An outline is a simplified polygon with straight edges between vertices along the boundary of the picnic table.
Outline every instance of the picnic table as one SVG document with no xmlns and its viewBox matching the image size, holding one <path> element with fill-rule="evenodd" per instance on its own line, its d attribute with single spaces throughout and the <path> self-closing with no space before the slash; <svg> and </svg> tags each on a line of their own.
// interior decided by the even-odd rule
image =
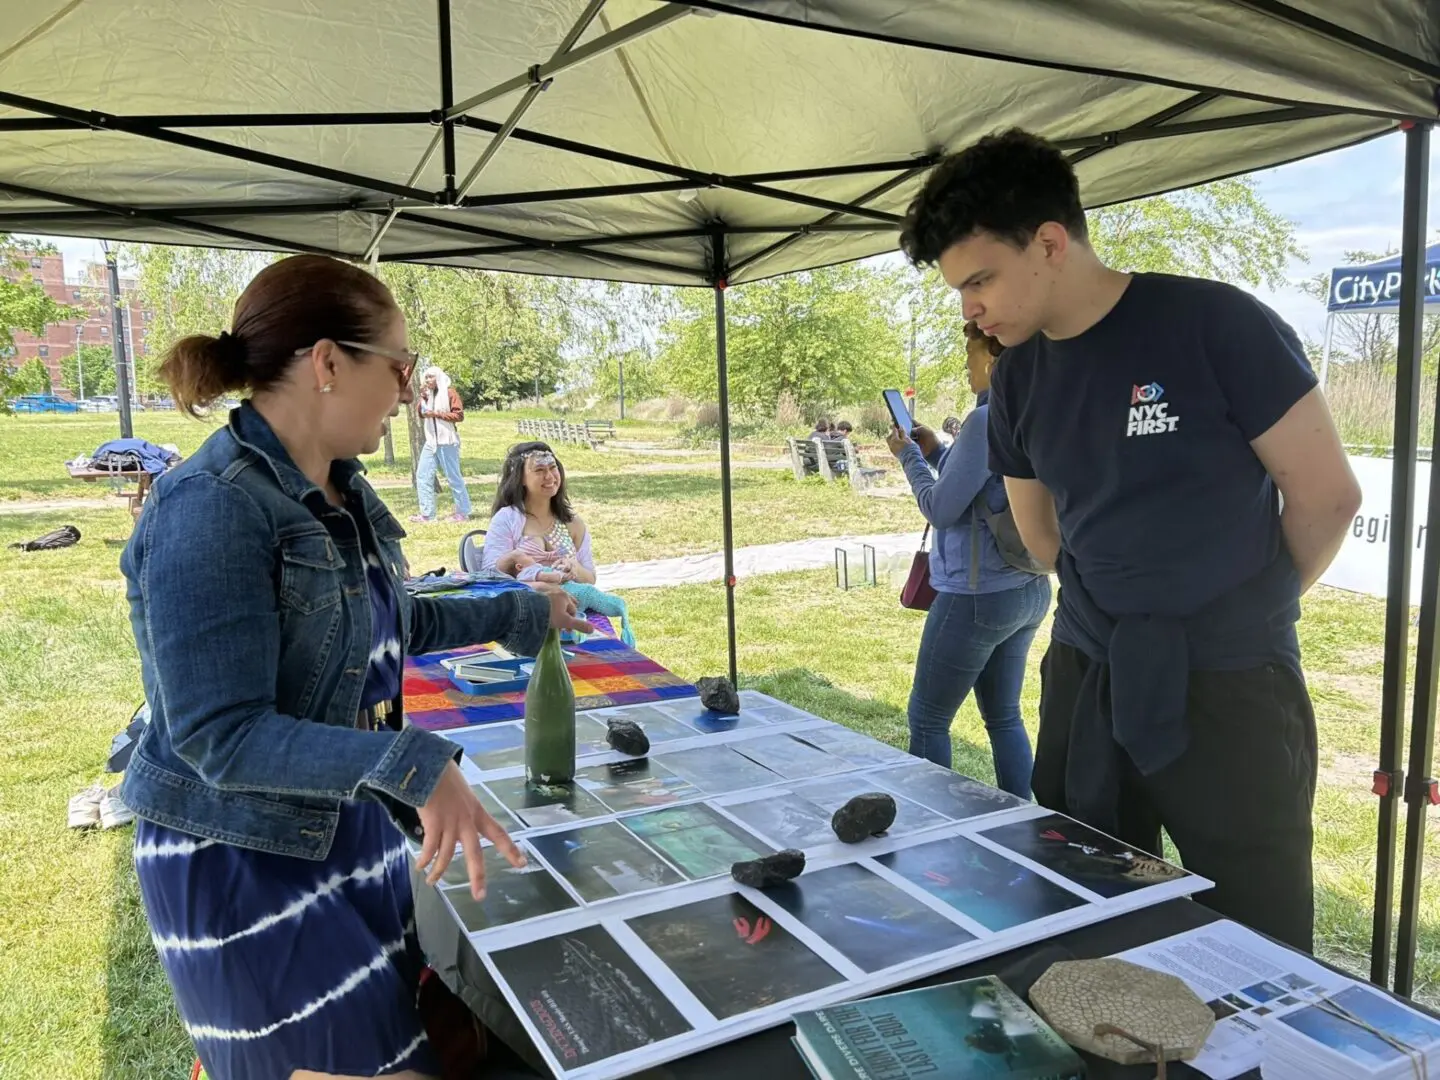
<svg viewBox="0 0 1440 1080">
<path fill-rule="evenodd" d="M 133 520 L 138 517 L 151 490 L 154 478 L 151 473 L 140 468 L 120 470 L 100 468 L 88 464 L 84 465 L 66 463 L 66 468 L 71 479 L 89 483 L 104 481 L 112 483 L 116 487 L 115 496 L 126 499 Z M 122 490 L 131 483 L 135 485 L 132 490 Z"/>
</svg>

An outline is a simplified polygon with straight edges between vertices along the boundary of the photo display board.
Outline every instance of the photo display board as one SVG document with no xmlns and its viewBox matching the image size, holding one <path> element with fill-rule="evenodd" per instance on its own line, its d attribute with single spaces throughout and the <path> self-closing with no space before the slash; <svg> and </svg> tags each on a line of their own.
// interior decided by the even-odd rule
<svg viewBox="0 0 1440 1080">
<path fill-rule="evenodd" d="M 553 1072 L 567 1080 L 611 1080 L 786 1022 L 796 1012 L 872 994 L 1095 922 L 1203 890 L 1211 883 L 1064 817 L 759 693 L 744 691 L 738 718 L 709 714 L 695 699 L 615 708 L 577 714 L 577 780 L 571 789 L 542 793 L 525 785 L 522 721 L 444 732 L 464 750 L 462 769 L 479 797 L 522 848 L 529 863 L 518 871 L 486 846 L 487 895 L 473 900 L 459 855 L 438 888 Z M 887 834 L 847 846 L 830 827 L 832 813 L 856 794 L 879 791 L 894 795 L 898 816 Z M 785 886 L 762 891 L 740 886 L 730 877 L 731 864 L 786 848 L 806 851 L 806 872 Z M 650 756 L 638 760 L 611 750 L 604 739 L 608 718 L 634 720 L 651 740 Z"/>
</svg>

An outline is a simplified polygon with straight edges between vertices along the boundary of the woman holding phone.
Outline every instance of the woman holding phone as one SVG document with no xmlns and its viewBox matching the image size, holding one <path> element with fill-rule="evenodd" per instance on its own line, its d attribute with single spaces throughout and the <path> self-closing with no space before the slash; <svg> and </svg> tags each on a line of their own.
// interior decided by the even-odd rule
<svg viewBox="0 0 1440 1080">
<path fill-rule="evenodd" d="M 934 432 L 918 423 L 907 436 L 898 424 L 886 441 L 906 472 L 920 510 L 934 531 L 929 576 L 936 595 L 924 625 L 908 709 L 911 753 L 950 768 L 952 757 L 950 727 L 960 706 L 973 688 L 991 746 L 998 787 L 1028 800 L 1033 754 L 1019 710 L 1030 645 L 1048 610 L 1051 596 L 1048 576 L 1018 569 L 1006 560 L 984 514 L 977 509 L 981 499 L 991 515 L 1009 507 L 1002 478 L 989 471 L 987 436 L 990 372 L 1003 347 L 971 322 L 965 325 L 968 376 L 978 404 L 961 425 L 952 445 L 945 450 Z"/>
</svg>

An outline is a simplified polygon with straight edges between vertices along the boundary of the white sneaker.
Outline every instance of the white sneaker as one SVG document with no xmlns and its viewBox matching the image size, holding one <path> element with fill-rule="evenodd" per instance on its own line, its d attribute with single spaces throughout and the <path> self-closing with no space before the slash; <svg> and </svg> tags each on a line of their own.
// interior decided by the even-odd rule
<svg viewBox="0 0 1440 1080">
<path fill-rule="evenodd" d="M 102 784 L 96 783 L 70 799 L 68 805 L 68 828 L 89 828 L 101 823 L 101 804 L 106 792 Z"/>
<path fill-rule="evenodd" d="M 124 803 L 118 786 L 108 790 L 99 804 L 99 814 L 101 827 L 107 830 L 132 823 L 135 819 L 135 813 Z"/>
</svg>

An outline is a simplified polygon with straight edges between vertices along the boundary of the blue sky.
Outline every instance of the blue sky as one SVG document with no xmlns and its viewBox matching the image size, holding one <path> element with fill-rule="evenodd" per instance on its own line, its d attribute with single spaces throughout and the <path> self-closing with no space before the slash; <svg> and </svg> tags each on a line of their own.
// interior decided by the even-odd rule
<svg viewBox="0 0 1440 1080">
<path fill-rule="evenodd" d="M 1287 277 L 1296 282 L 1343 264 L 1345 250 L 1384 250 L 1398 247 L 1401 236 L 1404 138 L 1397 134 L 1362 145 L 1256 174 L 1260 192 L 1273 209 L 1296 224 L 1298 239 L 1308 257 L 1291 265 Z M 1318 341 L 1323 335 L 1324 307 L 1292 286 L 1273 292 L 1263 292 L 1261 296 L 1304 335 Z M 82 261 L 101 259 L 98 241 L 52 238 L 67 256 L 67 269 L 76 274 Z M 1432 150 L 1429 190 L 1429 236 L 1440 230 L 1440 142 Z"/>
<path fill-rule="evenodd" d="M 1382 251 L 1400 246 L 1405 138 L 1396 134 L 1359 146 L 1256 174 L 1260 194 L 1273 209 L 1297 225 L 1297 239 L 1306 252 L 1306 261 L 1292 264 L 1288 277 L 1298 281 L 1343 264 L 1345 250 Z M 1292 288 L 1260 295 L 1304 335 L 1318 341 L 1323 335 L 1325 316 L 1323 305 Z M 1428 209 L 1428 235 L 1432 238 L 1440 227 L 1440 145 L 1432 138 Z"/>
</svg>

